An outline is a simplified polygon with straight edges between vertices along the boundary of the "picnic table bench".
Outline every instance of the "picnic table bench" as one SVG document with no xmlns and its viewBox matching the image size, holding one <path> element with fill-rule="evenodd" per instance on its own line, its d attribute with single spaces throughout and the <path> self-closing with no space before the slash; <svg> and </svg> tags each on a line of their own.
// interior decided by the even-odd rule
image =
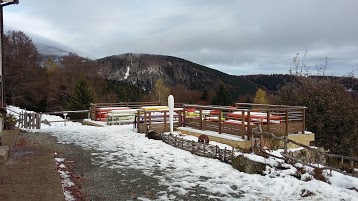
<svg viewBox="0 0 358 201">
<path fill-rule="evenodd" d="M 96 111 L 96 119 L 94 120 L 98 120 L 101 121 L 106 119 L 106 116 L 108 112 L 116 110 L 127 110 L 131 108 L 125 107 L 103 107 L 101 108 L 97 108 Z"/>
<path fill-rule="evenodd" d="M 107 124 L 109 125 L 113 125 L 118 124 L 116 125 L 127 123 L 133 123 L 135 119 L 135 115 L 136 115 L 138 109 L 125 109 L 123 110 L 114 110 L 108 111 L 106 116 Z"/>
</svg>

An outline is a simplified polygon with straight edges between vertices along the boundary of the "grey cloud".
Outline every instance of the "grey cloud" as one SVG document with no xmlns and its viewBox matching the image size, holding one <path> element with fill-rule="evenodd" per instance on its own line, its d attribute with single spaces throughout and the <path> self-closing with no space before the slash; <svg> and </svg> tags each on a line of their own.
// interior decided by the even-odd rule
<svg viewBox="0 0 358 201">
<path fill-rule="evenodd" d="M 287 73 L 293 57 L 298 52 L 302 53 L 309 48 L 309 62 L 320 62 L 327 54 L 333 74 L 341 74 L 342 70 L 337 70 L 340 66 L 345 72 L 358 67 L 357 57 L 358 53 L 358 25 L 356 19 L 358 19 L 358 1 L 353 0 L 335 1 L 318 0 L 286 1 L 263 1 L 255 0 L 249 1 L 229 0 L 225 1 L 205 0 L 162 1 L 156 0 L 151 1 L 129 0 L 118 1 L 114 0 L 100 1 L 79 0 L 73 1 L 39 0 L 35 2 L 23 0 L 17 7 L 17 12 L 22 14 L 18 18 L 30 18 L 35 23 L 43 22 L 45 30 L 40 30 L 42 26 L 37 26 L 39 30 L 33 30 L 29 24 L 23 24 L 18 20 L 14 27 L 27 29 L 39 35 L 53 39 L 86 53 L 84 56 L 95 58 L 127 52 L 159 54 L 167 54 L 184 58 L 204 65 L 213 66 L 218 69 L 235 74 L 262 73 Z M 9 16 L 17 13 L 9 11 Z"/>
</svg>

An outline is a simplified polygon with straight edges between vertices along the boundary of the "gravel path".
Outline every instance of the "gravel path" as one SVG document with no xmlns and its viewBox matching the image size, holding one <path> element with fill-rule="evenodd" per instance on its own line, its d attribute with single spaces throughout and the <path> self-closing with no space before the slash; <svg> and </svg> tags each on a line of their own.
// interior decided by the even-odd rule
<svg viewBox="0 0 358 201">
<path fill-rule="evenodd" d="M 52 145 L 55 152 L 59 153 L 59 157 L 64 158 L 68 161 L 72 162 L 80 185 L 83 200 L 105 201 L 132 200 L 166 200 L 171 197 L 176 200 L 222 200 L 217 198 L 213 198 L 221 195 L 214 195 L 202 188 L 198 187 L 192 189 L 189 194 L 184 196 L 177 193 L 168 194 L 167 186 L 161 185 L 157 176 L 161 176 L 161 171 L 154 171 L 154 174 L 150 176 L 146 175 L 139 170 L 128 168 L 108 168 L 102 165 L 100 159 L 96 158 L 91 150 L 85 150 L 73 144 L 58 144 L 56 138 L 44 133 L 26 133 L 23 135 L 28 135 L 36 143 Z M 99 155 L 98 150 L 95 151 L 96 155 Z M 198 178 L 202 180 L 206 178 Z"/>
</svg>

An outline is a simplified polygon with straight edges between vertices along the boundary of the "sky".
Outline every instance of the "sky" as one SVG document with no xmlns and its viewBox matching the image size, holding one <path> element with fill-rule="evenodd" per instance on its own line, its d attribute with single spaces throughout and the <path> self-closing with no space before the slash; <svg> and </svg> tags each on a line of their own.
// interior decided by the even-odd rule
<svg viewBox="0 0 358 201">
<path fill-rule="evenodd" d="M 311 74 L 317 74 L 315 67 L 324 64 L 327 56 L 328 62 L 325 75 L 346 75 L 353 71 L 357 78 L 358 70 L 358 1 L 352 0 L 329 1 L 325 0 L 303 0 L 297 1 L 275 0 L 227 0 L 223 1 L 211 0 L 169 0 L 165 1 L 155 0 L 148 1 L 132 0 L 109 0 L 105 1 L 83 0 L 38 0 L 34 1 L 26 0 L 20 0 L 19 4 L 4 7 L 4 25 L 22 31 L 58 42 L 76 51 L 81 56 L 88 57 L 94 59 L 112 55 L 127 53 L 141 53 L 167 55 L 183 58 L 233 75 L 256 74 L 288 73 L 294 57 L 298 52 L 301 59 L 308 49 L 304 62 L 309 67 Z"/>
</svg>

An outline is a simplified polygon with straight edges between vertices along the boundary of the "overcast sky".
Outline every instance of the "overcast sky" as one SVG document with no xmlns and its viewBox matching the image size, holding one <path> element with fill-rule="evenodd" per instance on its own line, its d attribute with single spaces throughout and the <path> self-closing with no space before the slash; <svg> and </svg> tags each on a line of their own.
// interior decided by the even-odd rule
<svg viewBox="0 0 358 201">
<path fill-rule="evenodd" d="M 78 51 L 79 55 L 92 58 L 97 58 L 130 52 L 137 53 L 159 54 L 176 56 L 232 74 L 257 74 L 288 73 L 289 68 L 296 53 L 302 54 L 308 49 L 305 65 L 312 66 L 311 73 L 316 74 L 314 66 L 323 64 L 327 55 L 328 63 L 326 74 L 344 75 L 358 68 L 358 0 L 298 0 L 294 1 L 280 0 L 225 0 L 221 1 L 215 0 L 108 0 L 104 1 L 84 0 L 20 0 L 20 4 L 4 7 L 4 24 L 15 29 L 34 34 L 62 43 Z M 358 75 L 358 69 L 354 75 Z"/>
</svg>

